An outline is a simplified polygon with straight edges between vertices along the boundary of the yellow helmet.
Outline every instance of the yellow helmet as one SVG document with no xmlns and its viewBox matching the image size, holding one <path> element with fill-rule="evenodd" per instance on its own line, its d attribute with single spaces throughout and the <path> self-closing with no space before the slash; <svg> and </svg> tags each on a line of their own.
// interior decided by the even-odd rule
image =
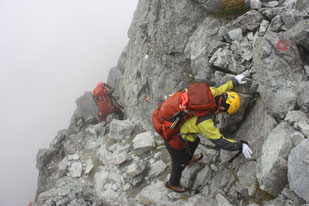
<svg viewBox="0 0 309 206">
<path fill-rule="evenodd" d="M 229 107 L 227 111 L 228 114 L 232 114 L 236 113 L 239 108 L 240 104 L 240 100 L 239 96 L 236 92 L 230 91 L 225 92 L 227 93 L 227 97 L 226 104 L 230 106 Z"/>
</svg>

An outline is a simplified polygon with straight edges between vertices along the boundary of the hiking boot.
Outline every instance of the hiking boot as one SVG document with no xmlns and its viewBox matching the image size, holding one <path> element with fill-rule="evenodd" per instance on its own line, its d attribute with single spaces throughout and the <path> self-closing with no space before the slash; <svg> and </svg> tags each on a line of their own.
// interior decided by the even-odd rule
<svg viewBox="0 0 309 206">
<path fill-rule="evenodd" d="M 193 163 L 198 161 L 202 159 L 203 158 L 203 154 L 201 153 L 199 154 L 194 154 L 191 160 L 192 161 L 190 161 L 186 164 L 186 168 L 187 167 Z"/>
<path fill-rule="evenodd" d="M 165 184 L 165 187 L 170 190 L 172 190 L 178 193 L 186 192 L 184 191 L 186 190 L 185 187 L 179 184 L 178 186 L 174 186 L 170 185 L 169 181 L 168 180 Z"/>
</svg>

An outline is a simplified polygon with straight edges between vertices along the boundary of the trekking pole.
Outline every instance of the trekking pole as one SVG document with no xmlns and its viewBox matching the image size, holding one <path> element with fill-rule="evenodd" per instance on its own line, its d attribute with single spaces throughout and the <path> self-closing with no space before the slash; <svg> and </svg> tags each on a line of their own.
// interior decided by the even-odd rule
<svg viewBox="0 0 309 206">
<path fill-rule="evenodd" d="M 217 175 L 225 168 L 227 168 L 227 166 L 233 162 L 242 152 L 240 150 L 239 152 L 232 156 L 227 162 L 223 163 L 221 168 L 216 171 L 216 172 L 212 174 L 211 178 L 203 184 L 198 188 L 195 190 L 195 194 L 198 194 L 212 179 Z"/>
</svg>

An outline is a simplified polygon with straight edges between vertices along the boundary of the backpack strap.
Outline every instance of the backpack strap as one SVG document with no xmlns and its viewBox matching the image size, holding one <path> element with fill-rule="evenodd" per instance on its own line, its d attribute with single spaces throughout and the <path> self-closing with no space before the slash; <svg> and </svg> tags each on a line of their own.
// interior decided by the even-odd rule
<svg viewBox="0 0 309 206">
<path fill-rule="evenodd" d="M 193 155 L 190 150 L 188 141 L 186 137 L 189 135 L 193 135 L 197 133 L 179 133 L 179 137 L 182 141 L 183 139 L 186 144 L 186 148 L 187 152 L 190 156 L 194 156 Z M 183 134 L 184 138 L 181 137 Z"/>
</svg>

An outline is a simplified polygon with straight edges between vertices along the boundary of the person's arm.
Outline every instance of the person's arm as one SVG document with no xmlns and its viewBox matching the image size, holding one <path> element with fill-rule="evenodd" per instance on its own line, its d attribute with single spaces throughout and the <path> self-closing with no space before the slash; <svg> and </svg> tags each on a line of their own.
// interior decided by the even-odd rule
<svg viewBox="0 0 309 206">
<path fill-rule="evenodd" d="M 235 82 L 234 84 L 233 80 L 230 80 L 225 83 L 220 85 L 218 85 L 214 86 L 216 87 L 210 87 L 211 92 L 214 98 L 215 97 L 221 95 L 223 92 L 228 91 L 232 89 L 233 89 Z"/>
<path fill-rule="evenodd" d="M 242 74 L 238 74 L 240 75 L 237 75 L 233 78 L 225 83 L 217 85 L 213 86 L 215 87 L 210 87 L 211 93 L 212 91 L 213 97 L 215 97 L 221 95 L 223 92 L 231 90 L 236 86 L 241 84 L 245 84 L 247 82 L 243 80 L 245 76 Z"/>
<path fill-rule="evenodd" d="M 240 142 L 231 139 L 225 138 L 216 127 L 215 127 L 212 119 L 207 119 L 205 120 L 201 119 L 201 121 L 198 125 L 198 127 L 200 131 L 200 133 L 202 133 L 211 141 L 217 146 L 225 150 L 232 151 L 237 151 L 237 150 L 241 151 L 245 158 L 250 159 L 252 154 L 252 152 L 247 142 L 243 141 L 244 140 L 238 141 Z"/>
<path fill-rule="evenodd" d="M 242 143 L 231 139 L 225 138 L 215 126 L 213 121 L 211 118 L 205 120 L 201 119 L 200 123 L 197 125 L 201 133 L 211 141 L 217 146 L 225 150 L 232 151 L 241 150 L 242 146 Z M 204 117 L 199 117 L 202 118 Z"/>
<path fill-rule="evenodd" d="M 111 94 L 114 92 L 114 88 L 113 88 L 109 85 L 105 83 L 104 85 L 108 88 L 108 93 Z"/>
</svg>

